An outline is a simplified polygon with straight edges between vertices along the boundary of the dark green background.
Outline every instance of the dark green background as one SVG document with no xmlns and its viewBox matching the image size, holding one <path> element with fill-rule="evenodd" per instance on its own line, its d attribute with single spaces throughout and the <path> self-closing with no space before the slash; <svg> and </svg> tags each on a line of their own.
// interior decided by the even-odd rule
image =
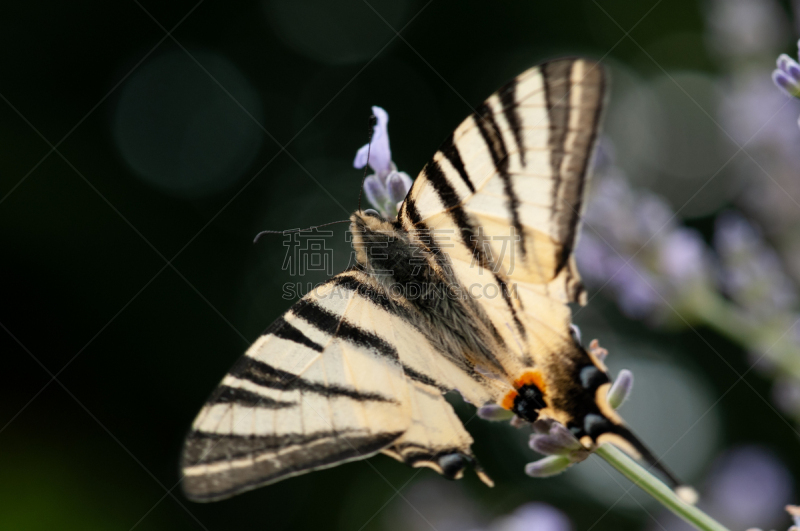
<svg viewBox="0 0 800 531">
<path fill-rule="evenodd" d="M 280 236 L 251 244 L 257 230 L 307 226 L 344 218 L 356 207 L 361 174 L 350 167 L 357 148 L 365 142 L 370 104 L 388 109 L 395 163 L 412 176 L 475 103 L 528 66 L 560 55 L 585 55 L 621 62 L 645 77 L 660 70 L 624 33 L 638 23 L 631 33 L 664 68 L 715 70 L 703 43 L 704 17 L 700 3 L 674 0 L 655 2 L 601 1 L 621 29 L 591 1 L 410 2 L 403 10 L 386 1 L 371 4 L 398 29 L 421 11 L 398 38 L 363 1 L 297 2 L 303 24 L 294 39 L 326 39 L 370 58 L 338 64 L 305 56 L 275 31 L 274 8 L 255 1 L 145 2 L 6 2 L 0 11 L 0 192 L 2 393 L 0 400 L 0 522 L 2 529 L 131 529 L 292 529 L 358 529 L 416 472 L 382 456 L 370 460 L 383 477 L 361 462 L 292 479 L 221 503 L 198 505 L 185 500 L 176 484 L 182 438 L 210 390 L 259 332 L 288 307 L 280 286 L 291 279 L 281 268 L 284 252 Z M 114 121 L 124 91 L 139 70 L 172 53 L 204 98 L 228 96 L 181 48 L 200 60 L 219 53 L 236 66 L 260 102 L 249 109 L 258 125 L 235 105 L 222 113 L 253 128 L 254 154 L 221 190 L 191 198 L 168 193 L 141 180 L 123 159 L 114 136 Z M 464 482 L 487 514 L 503 514 L 530 500 L 546 500 L 568 513 L 579 530 L 591 526 L 609 507 L 577 494 L 563 480 L 531 480 L 521 469 L 535 455 L 505 450 L 505 445 L 521 445 L 504 427 L 474 421 L 475 450 L 498 485 L 488 491 L 471 474 Z M 721 401 L 723 446 L 752 441 L 769 444 L 798 474 L 800 467 L 795 437 L 744 384 L 738 386 Z M 693 366 L 721 394 L 736 378 L 694 333 L 656 334 L 619 316 L 601 297 L 595 303 L 620 332 L 645 342 L 658 342 L 692 359 Z M 640 529 L 646 521 L 645 513 L 613 510 L 594 529 Z M 700 331 L 741 373 L 748 367 L 743 353 L 709 331 Z M 335 229 L 338 269 L 347 262 L 342 225 Z M 752 373 L 746 380 L 768 397 L 769 382 Z M 387 521 L 379 514 L 365 529 L 379 529 Z M 169 30 L 196 7 L 168 38 L 159 24 Z M 204 124 L 212 141 L 218 124 Z M 425 470 L 414 479 L 434 477 Z"/>
</svg>

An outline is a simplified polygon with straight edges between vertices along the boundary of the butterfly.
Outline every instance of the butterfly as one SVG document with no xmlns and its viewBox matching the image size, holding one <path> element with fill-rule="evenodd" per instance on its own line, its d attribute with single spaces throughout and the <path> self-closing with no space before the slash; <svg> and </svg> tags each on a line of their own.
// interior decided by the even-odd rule
<svg viewBox="0 0 800 531">
<path fill-rule="evenodd" d="M 449 136 L 419 174 L 393 220 L 370 210 L 358 210 L 349 218 L 356 264 L 308 293 L 267 329 L 229 371 L 198 415 L 186 439 L 182 462 L 184 493 L 194 501 L 212 501 L 304 473 L 382 453 L 414 467 L 425 466 L 455 480 L 471 465 L 485 484 L 493 484 L 471 451 L 472 439 L 443 394 L 455 389 L 473 405 L 499 404 L 527 422 L 550 418 L 566 426 L 587 448 L 609 441 L 656 466 L 675 482 L 605 400 L 611 381 L 603 361 L 583 347 L 572 330 L 569 303 L 585 304 L 586 298 L 573 256 L 590 165 L 604 107 L 606 81 L 602 66 L 587 59 L 556 59 L 525 71 L 488 98 Z"/>
</svg>

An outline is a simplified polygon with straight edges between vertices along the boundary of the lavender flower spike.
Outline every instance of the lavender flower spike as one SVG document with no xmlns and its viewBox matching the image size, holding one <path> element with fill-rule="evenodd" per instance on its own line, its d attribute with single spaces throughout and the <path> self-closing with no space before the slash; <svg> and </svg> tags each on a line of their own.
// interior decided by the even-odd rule
<svg viewBox="0 0 800 531">
<path fill-rule="evenodd" d="M 529 445 L 535 452 L 548 456 L 526 465 L 525 470 L 526 474 L 533 477 L 545 477 L 557 474 L 565 470 L 573 464 L 585 460 L 591 454 L 592 448 L 587 448 L 562 424 L 552 419 L 540 419 L 533 423 L 533 433 L 530 438 Z M 633 383 L 633 376 L 630 370 L 622 370 L 615 381 L 608 393 L 608 401 L 610 406 L 616 409 L 623 403 L 630 393 Z M 592 340 L 590 347 L 597 357 L 600 353 L 604 358 L 608 351 L 599 346 L 598 340 Z"/>
<path fill-rule="evenodd" d="M 772 77 L 775 84 L 784 91 L 788 96 L 800 98 L 800 64 L 786 54 L 781 54 L 777 61 L 777 69 L 773 71 Z M 800 40 L 797 45 L 800 49 Z"/>
<path fill-rule="evenodd" d="M 372 110 L 377 120 L 375 125 L 371 142 L 361 147 L 358 151 L 353 164 L 356 169 L 364 168 L 368 163 L 374 173 L 366 177 L 364 184 L 364 192 L 370 204 L 386 219 L 395 219 L 400 205 L 408 193 L 412 185 L 412 180 L 406 173 L 397 171 L 396 165 L 392 161 L 388 133 L 388 113 L 380 107 L 373 106 Z"/>
<path fill-rule="evenodd" d="M 590 454 L 590 450 L 584 447 L 576 437 L 562 424 L 552 419 L 540 419 L 533 423 L 534 432 L 531 436 L 529 443 L 530 447 L 537 452 L 548 456 L 526 465 L 525 470 L 526 474 L 533 477 L 547 477 L 561 473 L 573 464 L 585 460 Z"/>
<path fill-rule="evenodd" d="M 380 179 L 381 183 L 385 185 L 386 178 L 392 170 L 392 163 L 388 132 L 388 123 L 389 119 L 388 114 L 383 108 L 376 106 L 372 106 L 372 112 L 377 119 L 377 123 L 374 127 L 371 143 L 366 144 L 359 149 L 354 161 L 354 168 L 359 169 L 363 168 L 368 164 Z M 369 152 L 369 162 L 367 159 Z"/>
</svg>

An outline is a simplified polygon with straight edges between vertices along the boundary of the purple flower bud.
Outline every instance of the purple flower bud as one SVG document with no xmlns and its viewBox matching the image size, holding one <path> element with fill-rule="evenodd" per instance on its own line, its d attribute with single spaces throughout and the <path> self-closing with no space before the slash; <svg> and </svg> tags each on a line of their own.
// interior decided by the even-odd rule
<svg viewBox="0 0 800 531">
<path fill-rule="evenodd" d="M 800 64 L 797 64 L 797 62 L 786 54 L 782 54 L 778 59 L 778 68 L 779 68 L 788 74 L 791 79 L 795 82 L 800 81 Z"/>
<path fill-rule="evenodd" d="M 392 171 L 386 179 L 386 187 L 388 191 L 390 200 L 394 203 L 402 202 L 405 198 L 411 188 L 412 182 L 411 178 L 406 173 L 402 172 Z"/>
<path fill-rule="evenodd" d="M 787 74 L 789 78 L 795 82 L 800 81 L 800 64 L 799 64 L 786 54 L 781 54 L 777 60 L 777 64 L 778 68 Z"/>
<path fill-rule="evenodd" d="M 359 149 L 354 161 L 354 167 L 360 169 L 368 164 L 379 177 L 382 182 L 392 169 L 391 153 L 387 126 L 389 118 L 385 110 L 377 106 L 373 106 L 372 111 L 377 119 L 372 138 L 370 143 L 363 146 Z M 366 159 L 369 153 L 369 161 Z"/>
<path fill-rule="evenodd" d="M 535 436 L 530 439 L 529 445 L 531 449 L 543 455 L 566 455 L 569 451 L 563 448 L 563 446 L 559 445 L 557 441 L 548 436 Z"/>
<path fill-rule="evenodd" d="M 540 478 L 552 476 L 562 472 L 571 466 L 572 462 L 569 457 L 558 455 L 551 455 L 530 463 L 525 466 L 525 472 L 528 476 Z"/>
<path fill-rule="evenodd" d="M 579 462 L 585 460 L 590 453 L 566 427 L 560 423 L 552 419 L 540 419 L 533 423 L 533 433 L 530 438 L 529 445 L 533 450 L 544 455 L 561 456 L 568 458 L 571 463 Z"/>
<path fill-rule="evenodd" d="M 794 92 L 796 89 L 795 84 L 791 78 L 784 72 L 780 70 L 774 70 L 772 74 L 773 82 L 789 96 L 795 96 Z"/>
<path fill-rule="evenodd" d="M 608 393 L 607 398 L 609 404 L 612 408 L 617 409 L 623 404 L 630 394 L 633 384 L 633 376 L 632 372 L 626 369 L 621 370 Z"/>
<path fill-rule="evenodd" d="M 492 404 L 480 406 L 477 411 L 477 415 L 484 420 L 495 421 L 501 421 L 510 420 L 514 415 L 513 413 L 498 405 Z"/>
<path fill-rule="evenodd" d="M 777 69 L 773 71 L 772 76 L 773 82 L 788 95 L 792 97 L 796 97 L 800 98 L 800 64 L 786 54 L 781 54 L 777 61 Z"/>
<path fill-rule="evenodd" d="M 547 477 L 560 473 L 573 464 L 587 459 L 592 451 L 584 447 L 571 431 L 558 421 L 548 418 L 536 420 L 532 425 L 533 432 L 530 437 L 529 445 L 534 451 L 548 456 L 526 465 L 525 470 L 526 474 L 533 477 Z"/>
<path fill-rule="evenodd" d="M 385 206 L 388 199 L 387 191 L 382 183 L 376 175 L 371 175 L 366 177 L 364 184 L 364 192 L 369 202 L 383 215 L 385 215 Z"/>
</svg>

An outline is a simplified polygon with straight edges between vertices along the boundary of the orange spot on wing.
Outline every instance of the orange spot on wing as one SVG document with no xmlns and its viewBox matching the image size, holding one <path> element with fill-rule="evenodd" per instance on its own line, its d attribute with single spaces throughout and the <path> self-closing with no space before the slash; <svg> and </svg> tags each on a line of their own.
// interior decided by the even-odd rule
<svg viewBox="0 0 800 531">
<path fill-rule="evenodd" d="M 512 410 L 514 405 L 514 401 L 519 394 L 515 391 L 509 391 L 503 399 L 501 405 L 504 408 L 510 411 Z"/>
<path fill-rule="evenodd" d="M 543 376 L 538 370 L 530 370 L 522 374 L 514 383 L 514 387 L 518 389 L 525 385 L 534 385 L 544 394 L 546 391 L 546 385 Z"/>
</svg>

